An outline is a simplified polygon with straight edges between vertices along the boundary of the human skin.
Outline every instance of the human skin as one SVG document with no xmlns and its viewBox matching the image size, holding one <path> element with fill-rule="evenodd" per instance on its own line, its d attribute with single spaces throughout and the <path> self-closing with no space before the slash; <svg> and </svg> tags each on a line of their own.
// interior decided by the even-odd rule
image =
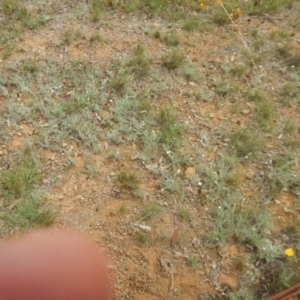
<svg viewBox="0 0 300 300">
<path fill-rule="evenodd" d="M 97 246 L 88 236 L 70 231 L 64 230 L 40 230 L 21 237 L 1 242 L 0 245 L 0 299 L 7 300 L 100 300 L 109 300 L 111 292 L 109 275 L 105 259 L 101 254 Z"/>
</svg>

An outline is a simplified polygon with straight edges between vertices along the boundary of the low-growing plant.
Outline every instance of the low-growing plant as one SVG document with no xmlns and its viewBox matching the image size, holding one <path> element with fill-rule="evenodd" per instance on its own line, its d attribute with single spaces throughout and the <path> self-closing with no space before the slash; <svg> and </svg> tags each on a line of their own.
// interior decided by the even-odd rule
<svg viewBox="0 0 300 300">
<path fill-rule="evenodd" d="M 261 139 L 252 131 L 246 128 L 242 128 L 233 133 L 230 137 L 230 145 L 232 146 L 233 150 L 236 154 L 238 156 L 242 158 L 248 156 L 249 154 L 253 155 L 257 152 L 261 150 L 263 146 L 263 143 Z"/>
<path fill-rule="evenodd" d="M 235 270 L 241 274 L 243 274 L 247 269 L 247 261 L 245 257 L 241 256 L 238 256 L 234 258 L 233 262 L 233 266 Z"/>
<path fill-rule="evenodd" d="M 239 173 L 236 169 L 235 171 L 231 171 L 226 174 L 224 179 L 225 181 L 226 186 L 230 187 L 231 188 L 237 189 L 242 185 L 243 181 L 243 174 Z"/>
<path fill-rule="evenodd" d="M 157 134 L 156 133 L 149 130 L 145 130 L 142 135 L 141 138 L 141 139 L 143 146 L 143 151 L 140 156 L 140 157 L 143 161 L 147 161 L 153 157 L 156 153 L 156 151 L 158 147 L 159 138 Z"/>
<path fill-rule="evenodd" d="M 283 97 L 292 98 L 297 98 L 295 97 L 299 96 L 299 87 L 297 83 L 298 82 L 290 82 L 284 85 L 282 95 L 283 93 Z"/>
<path fill-rule="evenodd" d="M 35 226 L 43 226 L 41 227 L 50 226 L 54 221 L 55 216 L 53 211 L 48 208 L 42 208 L 41 203 L 41 199 L 37 199 L 33 197 L 29 197 L 27 200 L 21 199 L 20 201 L 12 211 L 8 211 L 3 214 L 1 218 L 5 225 L 4 226 L 7 231 L 13 228 L 17 228 L 21 231 L 27 231 L 30 227 Z"/>
<path fill-rule="evenodd" d="M 91 162 L 87 162 L 84 167 L 83 172 L 87 174 L 89 179 L 95 178 L 96 177 L 98 173 L 97 169 L 95 165 L 95 163 Z"/>
<path fill-rule="evenodd" d="M 240 195 L 236 193 L 234 194 L 231 193 L 230 196 L 226 196 L 226 200 L 224 199 L 218 206 L 217 204 L 211 208 L 211 217 L 212 221 L 210 225 L 210 230 L 206 234 L 205 238 L 208 245 L 215 247 L 220 247 L 224 245 L 234 234 L 236 229 L 236 223 L 234 219 L 234 213 L 236 202 L 240 200 Z"/>
<path fill-rule="evenodd" d="M 193 31 L 197 30 L 200 26 L 201 24 L 199 20 L 195 18 L 190 18 L 186 20 L 185 21 L 182 26 L 182 29 L 186 31 Z"/>
<path fill-rule="evenodd" d="M 257 37 L 253 43 L 252 46 L 253 52 L 256 53 L 254 52 L 258 53 L 262 52 L 263 47 L 265 46 L 266 40 L 262 37 Z M 256 58 L 260 56 L 258 56 L 254 54 L 253 57 L 255 62 L 258 63 L 262 61 L 262 60 Z"/>
<path fill-rule="evenodd" d="M 296 2 L 293 0 L 252 0 L 247 3 L 246 10 L 250 15 L 261 15 L 261 14 L 274 12 L 290 6 L 291 6 L 293 2 Z"/>
<path fill-rule="evenodd" d="M 288 42 L 283 45 L 284 46 L 280 45 L 278 48 L 278 51 L 279 53 L 285 60 L 290 66 L 295 66 L 299 67 L 300 65 L 300 54 L 299 47 L 298 43 Z"/>
<path fill-rule="evenodd" d="M 91 21 L 94 22 L 98 22 L 100 20 L 102 11 L 103 11 L 104 7 L 104 1 L 98 0 L 92 0 L 90 3 L 90 11 Z"/>
<path fill-rule="evenodd" d="M 156 39 L 160 39 L 158 40 L 162 39 L 162 35 L 160 31 L 159 30 L 155 30 L 153 33 L 153 37 Z"/>
<path fill-rule="evenodd" d="M 245 287 L 241 287 L 238 291 L 234 292 L 230 292 L 227 294 L 228 300 L 239 300 L 243 299 L 252 300 L 256 299 L 255 296 L 253 292 L 250 288 Z"/>
<path fill-rule="evenodd" d="M 20 161 L 17 166 L 13 166 L 7 170 L 0 170 L 0 190 L 1 190 L 0 194 L 7 199 L 18 199 L 23 197 L 36 185 L 40 182 L 41 178 L 41 170 L 38 165 L 34 160 L 28 158 Z"/>
<path fill-rule="evenodd" d="M 282 42 L 283 39 L 287 39 L 288 38 L 293 34 L 285 29 L 279 29 L 281 30 L 277 30 L 271 31 L 270 36 L 273 39 L 279 42 Z"/>
<path fill-rule="evenodd" d="M 147 2 L 146 3 L 142 1 L 143 4 L 142 7 L 146 7 L 148 9 L 147 12 L 152 15 L 158 15 L 168 20 L 176 20 L 184 18 L 186 15 L 186 9 L 188 9 L 192 6 L 190 2 L 185 3 L 181 1 L 177 1 L 170 3 L 169 1 L 161 0 L 152 0 Z"/>
<path fill-rule="evenodd" d="M 22 70 L 27 73 L 31 73 L 32 74 L 38 71 L 38 67 L 37 63 L 32 60 L 26 60 L 22 65 Z"/>
<path fill-rule="evenodd" d="M 269 121 L 271 121 L 273 114 L 273 107 L 270 101 L 266 100 L 265 100 L 257 103 L 256 108 L 256 117 L 258 122 L 260 126 L 265 127 L 269 124 Z"/>
<path fill-rule="evenodd" d="M 276 170 L 272 173 L 270 175 L 270 190 L 272 195 L 277 194 L 284 190 L 287 190 L 299 197 L 300 195 L 300 177 L 298 173 L 290 171 L 287 171 L 283 168 L 281 168 Z"/>
<path fill-rule="evenodd" d="M 170 70 L 172 70 L 176 69 L 180 67 L 184 64 L 185 58 L 185 57 L 182 52 L 177 49 L 173 49 L 173 50 L 164 56 L 162 58 L 162 62 L 163 66 Z"/>
<path fill-rule="evenodd" d="M 79 94 L 75 92 L 71 95 L 70 100 L 63 104 L 63 111 L 69 115 L 70 114 L 81 111 L 82 110 L 85 108 L 89 108 L 89 106 L 91 105 L 90 98 L 83 94 Z M 58 111 L 56 110 L 55 112 L 57 113 Z"/>
<path fill-rule="evenodd" d="M 121 155 L 119 151 L 117 150 L 111 150 L 108 154 L 108 159 L 114 161 L 118 161 L 120 159 Z"/>
<path fill-rule="evenodd" d="M 126 67 L 129 68 L 130 72 L 134 74 L 136 78 L 140 78 L 144 77 L 148 75 L 150 71 L 151 61 L 150 59 L 145 53 L 144 47 L 141 45 L 137 45 L 134 49 L 126 64 Z"/>
<path fill-rule="evenodd" d="M 286 147 L 292 150 L 298 149 L 299 145 L 300 147 L 300 142 L 298 138 L 296 138 L 298 137 L 294 135 L 291 135 L 287 136 L 284 143 L 285 147 Z"/>
<path fill-rule="evenodd" d="M 93 33 L 89 40 L 90 40 L 91 43 L 104 43 L 104 39 L 100 34 L 99 32 L 94 32 L 96 33 Z"/>
<path fill-rule="evenodd" d="M 181 177 L 177 175 L 173 175 L 175 176 L 165 176 L 161 182 L 162 189 L 163 191 L 167 191 L 171 193 L 176 193 L 180 194 L 183 193 L 184 185 L 184 183 Z"/>
<path fill-rule="evenodd" d="M 233 238 L 242 243 L 248 243 L 260 250 L 259 255 L 262 257 L 268 253 L 263 251 L 263 246 L 261 246 L 265 240 L 265 236 L 270 225 L 267 212 L 263 211 L 257 206 L 255 207 L 247 205 L 243 206 L 241 204 L 241 193 L 234 191 L 223 190 L 222 197 L 222 202 L 216 203 L 216 205 L 212 207 L 211 212 L 212 221 L 211 224 L 211 230 L 208 231 L 206 235 L 207 242 L 212 246 L 220 247 Z"/>
<path fill-rule="evenodd" d="M 194 254 L 193 254 L 189 256 L 187 260 L 187 264 L 192 268 L 195 269 L 199 267 L 200 263 L 198 256 Z"/>
<path fill-rule="evenodd" d="M 50 20 L 50 16 L 46 15 L 39 15 L 35 16 L 24 6 L 23 6 L 21 1 L 17 0 L 3 0 L 0 7 L 2 12 L 9 18 L 19 22 L 19 24 L 29 29 L 35 29 L 45 24 Z"/>
<path fill-rule="evenodd" d="M 153 202 L 152 203 L 148 203 L 143 206 L 141 213 L 141 220 L 144 221 L 149 220 L 156 216 L 157 215 L 162 212 L 162 208 L 157 204 Z"/>
<path fill-rule="evenodd" d="M 292 135 L 296 133 L 297 128 L 297 124 L 291 119 L 289 119 L 285 121 L 284 125 L 284 129 L 285 133 L 286 133 L 292 136 Z"/>
<path fill-rule="evenodd" d="M 119 210 L 120 214 L 123 215 L 127 212 L 126 206 L 122 205 Z"/>
<path fill-rule="evenodd" d="M 265 94 L 263 90 L 259 88 L 257 88 L 251 87 L 244 91 L 244 95 L 247 99 L 255 101 L 258 103 L 261 101 L 266 101 L 267 99 Z"/>
<path fill-rule="evenodd" d="M 20 4 L 18 0 L 3 0 L 1 3 L 1 10 L 5 15 L 9 16 L 16 12 L 18 9 Z"/>
<path fill-rule="evenodd" d="M 261 210 L 258 205 L 252 205 L 246 204 L 235 209 L 236 214 L 234 218 L 236 224 L 235 233 L 235 237 L 241 242 L 252 243 L 252 245 L 257 246 L 265 236 L 267 232 L 270 227 L 270 218 L 268 212 Z"/>
<path fill-rule="evenodd" d="M 294 164 L 294 157 L 292 152 L 290 151 L 286 151 L 286 153 L 278 155 L 275 156 L 272 160 L 272 165 L 278 170 L 282 170 L 280 171 L 286 172 L 290 171 L 292 167 Z"/>
<path fill-rule="evenodd" d="M 175 113 L 171 107 L 167 105 L 167 107 L 161 109 L 159 114 L 158 119 L 160 126 L 160 131 L 159 138 L 160 142 L 171 148 L 176 148 L 180 143 L 182 139 L 185 129 L 184 125 L 180 123 L 177 122 L 177 117 Z"/>
<path fill-rule="evenodd" d="M 212 81 L 214 82 L 215 90 L 216 93 L 221 96 L 224 96 L 233 91 L 233 87 L 229 84 L 230 83 L 222 78 L 216 78 Z"/>
<path fill-rule="evenodd" d="M 81 114 L 77 114 L 71 115 L 67 117 L 62 121 L 61 128 L 63 131 L 67 131 L 69 134 L 69 139 L 73 138 L 80 141 L 84 145 L 88 148 L 93 150 L 95 153 L 99 153 L 101 150 L 97 136 L 96 125 L 92 122 L 87 122 L 89 119 L 89 113 L 86 111 Z"/>
<path fill-rule="evenodd" d="M 136 198 L 140 199 L 144 199 L 146 198 L 146 194 L 144 190 L 140 188 L 139 188 L 133 192 L 133 196 Z"/>
<path fill-rule="evenodd" d="M 112 77 L 108 84 L 109 89 L 110 89 L 116 93 L 116 94 L 121 95 L 125 93 L 128 87 L 130 81 L 128 75 L 125 73 L 119 73 L 121 74 L 116 74 L 116 75 Z"/>
<path fill-rule="evenodd" d="M 297 246 L 299 242 L 300 238 L 300 230 L 299 221 L 297 220 L 298 221 L 294 221 L 290 224 L 287 224 L 286 226 L 282 228 L 281 233 L 283 237 L 283 241 L 289 244 L 290 245 L 295 245 L 295 248 L 299 247 Z"/>
<path fill-rule="evenodd" d="M 267 295 L 272 296 L 277 294 L 283 290 L 288 288 L 296 283 L 298 279 L 291 265 L 292 264 L 291 260 L 290 263 L 282 258 L 271 262 L 264 263 L 259 267 L 261 281 L 254 287 L 255 293 L 260 299 L 263 295 Z M 262 278 L 264 278 L 263 283 L 262 285 Z"/>
<path fill-rule="evenodd" d="M 177 211 L 176 214 L 181 222 L 185 222 L 189 223 L 192 222 L 193 218 L 190 212 L 184 209 L 181 209 Z"/>
<path fill-rule="evenodd" d="M 183 69 L 183 74 L 187 81 L 192 82 L 198 83 L 200 80 L 200 75 L 197 68 L 194 66 L 190 64 L 188 65 L 186 65 Z"/>
<path fill-rule="evenodd" d="M 81 38 L 82 38 L 82 33 L 80 31 L 72 29 L 73 28 L 68 28 L 62 35 L 62 44 L 65 45 L 69 45 L 73 42 Z"/>
<path fill-rule="evenodd" d="M 255 38 L 259 36 L 259 30 L 255 28 L 253 29 L 251 29 L 250 32 L 251 37 L 254 37 Z"/>
<path fill-rule="evenodd" d="M 162 13 L 162 12 L 167 10 L 167 7 L 168 5 L 166 1 L 154 0 L 152 0 L 148 2 L 147 5 L 150 9 L 157 13 Z"/>
<path fill-rule="evenodd" d="M 22 23 L 26 28 L 31 29 L 31 30 L 36 29 L 46 24 L 51 18 L 51 16 L 47 15 L 41 15 L 33 16 L 29 13 L 27 12 L 21 17 L 22 19 Z"/>
<path fill-rule="evenodd" d="M 215 9 L 212 15 L 212 21 L 218 25 L 224 25 L 230 23 L 230 19 L 226 13 L 223 8 L 219 8 Z"/>
<path fill-rule="evenodd" d="M 12 54 L 13 52 L 13 47 L 11 47 L 13 46 L 9 47 L 3 50 L 1 54 L 2 59 L 5 60 L 9 58 Z"/>
<path fill-rule="evenodd" d="M 177 33 L 174 31 L 170 31 L 168 32 L 161 37 L 161 38 L 165 43 L 166 45 L 171 46 L 175 46 L 179 45 L 180 41 L 180 37 L 179 37 L 178 33 Z"/>
<path fill-rule="evenodd" d="M 140 181 L 137 175 L 131 171 L 123 170 L 118 173 L 116 178 L 121 187 L 130 191 L 134 191 L 138 189 L 139 187 Z"/>
<path fill-rule="evenodd" d="M 148 242 L 148 238 L 147 235 L 142 232 L 137 232 L 135 236 L 135 240 L 137 241 L 139 245 L 144 245 Z"/>
</svg>

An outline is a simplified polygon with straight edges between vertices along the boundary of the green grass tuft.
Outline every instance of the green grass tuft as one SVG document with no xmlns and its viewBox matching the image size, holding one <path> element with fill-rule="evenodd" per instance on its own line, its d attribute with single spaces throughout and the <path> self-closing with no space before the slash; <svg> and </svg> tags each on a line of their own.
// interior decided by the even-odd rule
<svg viewBox="0 0 300 300">
<path fill-rule="evenodd" d="M 136 232 L 135 239 L 138 243 L 138 244 L 142 246 L 143 245 L 144 245 L 148 242 L 148 238 L 147 235 L 141 232 L 138 232 L 137 234 Z"/>
<path fill-rule="evenodd" d="M 163 56 L 162 61 L 163 66 L 170 70 L 172 70 L 176 69 L 180 67 L 184 64 L 185 58 L 185 57 L 182 52 L 177 49 L 173 49 L 172 51 L 167 54 L 168 55 Z"/>
<path fill-rule="evenodd" d="M 290 7 L 296 1 L 294 0 L 252 0 L 248 2 L 246 6 L 246 11 L 251 15 L 260 15 L 266 13 L 270 13 L 281 10 L 285 8 Z"/>
<path fill-rule="evenodd" d="M 134 74 L 136 78 L 141 78 L 146 77 L 149 73 L 150 71 L 151 61 L 150 59 L 145 53 L 144 47 L 141 45 L 137 45 L 134 49 L 126 64 L 125 65 L 130 71 L 130 72 Z"/>
<path fill-rule="evenodd" d="M 124 171 L 120 171 L 117 175 L 117 181 L 120 185 L 121 187 L 130 191 L 134 191 L 138 190 L 140 181 L 137 175 L 136 174 L 129 171 L 128 171 L 122 170 Z"/>
<path fill-rule="evenodd" d="M 234 151 L 237 155 L 238 156 L 242 158 L 248 156 L 249 154 L 253 155 L 257 152 L 261 150 L 263 146 L 263 143 L 261 139 L 252 131 L 246 128 L 242 128 L 237 131 L 231 135 L 230 139 L 230 143 Z"/>
<path fill-rule="evenodd" d="M 184 125 L 180 123 L 177 122 L 177 117 L 173 110 L 170 106 L 161 109 L 159 114 L 158 119 L 160 126 L 160 142 L 171 148 L 175 148 L 181 143 L 185 129 Z"/>
<path fill-rule="evenodd" d="M 141 212 L 141 219 L 144 221 L 149 220 L 156 216 L 157 215 L 162 212 L 162 209 L 158 204 L 154 203 L 148 203 L 144 205 Z"/>
<path fill-rule="evenodd" d="M 54 223 L 55 216 L 53 211 L 47 208 L 42 208 L 40 199 L 36 199 L 32 197 L 25 200 L 22 199 L 12 211 L 7 211 L 1 216 L 1 220 L 4 222 L 4 226 L 6 230 L 17 228 L 21 231 L 27 231 L 30 227 L 35 226 L 47 227 Z"/>
<path fill-rule="evenodd" d="M 97 22 L 100 20 L 102 12 L 104 8 L 104 4 L 103 1 L 99 0 L 92 0 L 90 3 L 90 11 L 91 21 L 96 23 Z"/>
<path fill-rule="evenodd" d="M 180 41 L 180 38 L 178 34 L 174 31 L 169 31 L 169 32 L 161 37 L 156 35 L 157 37 L 155 38 L 159 38 L 162 39 L 165 43 L 166 45 L 171 46 L 175 46 L 179 45 Z"/>
<path fill-rule="evenodd" d="M 0 170 L 0 183 L 1 195 L 11 199 L 18 199 L 24 197 L 31 190 L 33 186 L 37 185 L 41 181 L 42 175 L 41 171 L 37 164 L 32 160 L 23 160 L 16 166 L 14 166 L 7 170 Z"/>
</svg>

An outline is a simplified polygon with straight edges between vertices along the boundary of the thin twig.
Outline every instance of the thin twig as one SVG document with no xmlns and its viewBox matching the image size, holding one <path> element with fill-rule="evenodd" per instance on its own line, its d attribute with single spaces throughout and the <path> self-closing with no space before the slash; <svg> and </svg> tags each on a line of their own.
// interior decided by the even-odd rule
<svg viewBox="0 0 300 300">
<path fill-rule="evenodd" d="M 257 66 L 255 62 L 254 61 L 252 53 L 245 40 L 242 33 L 241 32 L 238 26 L 234 21 L 232 17 L 227 10 L 223 4 L 222 0 L 219 0 L 219 3 L 222 8 L 226 14 L 229 18 L 231 22 L 234 26 L 238 33 L 244 46 L 250 57 L 251 62 L 253 65 L 256 70 L 257 68 Z"/>
<path fill-rule="evenodd" d="M 290 299 L 295 296 L 300 294 L 300 283 L 299 283 L 295 285 L 278 294 L 273 296 L 267 299 L 270 300 L 286 300 Z"/>
</svg>

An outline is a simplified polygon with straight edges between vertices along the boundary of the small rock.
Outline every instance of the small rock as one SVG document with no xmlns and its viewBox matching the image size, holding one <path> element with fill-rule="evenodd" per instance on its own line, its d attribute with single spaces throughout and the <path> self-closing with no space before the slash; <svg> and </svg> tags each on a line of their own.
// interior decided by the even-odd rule
<svg viewBox="0 0 300 300">
<path fill-rule="evenodd" d="M 195 247 L 200 245 L 201 243 L 199 239 L 195 237 L 194 237 L 192 241 L 192 245 Z"/>
<path fill-rule="evenodd" d="M 250 112 L 250 110 L 244 109 L 240 112 L 244 115 L 248 115 Z"/>
<path fill-rule="evenodd" d="M 171 269 L 172 265 L 170 261 L 170 260 L 162 258 L 160 260 L 160 265 L 165 269 L 169 271 Z"/>
<path fill-rule="evenodd" d="M 151 232 L 151 230 L 152 230 L 150 226 L 148 226 L 140 224 L 135 223 L 134 226 L 141 229 L 146 232 Z"/>
<path fill-rule="evenodd" d="M 195 178 L 196 176 L 196 169 L 193 167 L 188 167 L 185 171 L 185 177 L 186 179 L 190 179 L 190 180 Z"/>
</svg>

